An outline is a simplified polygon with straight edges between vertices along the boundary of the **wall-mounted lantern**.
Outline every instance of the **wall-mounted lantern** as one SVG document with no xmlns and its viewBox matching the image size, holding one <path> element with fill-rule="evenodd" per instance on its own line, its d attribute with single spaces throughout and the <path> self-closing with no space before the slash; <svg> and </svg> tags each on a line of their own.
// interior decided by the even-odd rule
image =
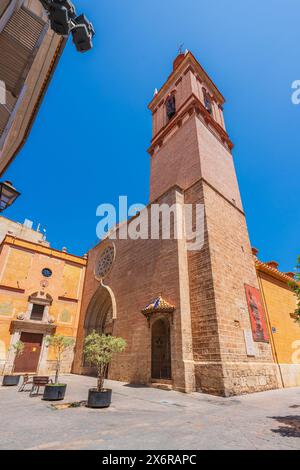
<svg viewBox="0 0 300 470">
<path fill-rule="evenodd" d="M 20 194 L 13 186 L 11 182 L 7 181 L 5 181 L 0 183 L 0 212 L 4 211 L 6 208 L 13 204 Z"/>
</svg>

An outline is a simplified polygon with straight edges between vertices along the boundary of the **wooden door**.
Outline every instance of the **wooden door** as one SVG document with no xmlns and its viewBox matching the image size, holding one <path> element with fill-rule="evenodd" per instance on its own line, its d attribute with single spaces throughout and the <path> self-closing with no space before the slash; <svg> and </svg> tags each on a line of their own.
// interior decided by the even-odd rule
<svg viewBox="0 0 300 470">
<path fill-rule="evenodd" d="M 24 344 L 24 348 L 23 353 L 16 358 L 14 364 L 14 372 L 20 373 L 21 372 L 35 372 L 37 371 L 40 355 L 43 338 L 42 334 L 27 333 L 23 332 L 21 335 L 20 339 Z"/>
<path fill-rule="evenodd" d="M 171 362 L 170 339 L 170 334 L 169 325 L 166 321 L 162 320 L 158 320 L 153 324 L 152 331 L 152 379 L 171 379 Z"/>
</svg>

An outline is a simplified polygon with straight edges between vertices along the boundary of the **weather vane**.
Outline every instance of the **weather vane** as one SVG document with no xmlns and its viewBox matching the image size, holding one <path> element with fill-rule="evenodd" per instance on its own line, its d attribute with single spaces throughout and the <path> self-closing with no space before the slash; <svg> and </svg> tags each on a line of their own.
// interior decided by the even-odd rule
<svg viewBox="0 0 300 470">
<path fill-rule="evenodd" d="M 180 43 L 178 50 L 179 54 L 182 54 L 183 52 L 184 43 L 182 43 L 181 45 Z"/>
</svg>

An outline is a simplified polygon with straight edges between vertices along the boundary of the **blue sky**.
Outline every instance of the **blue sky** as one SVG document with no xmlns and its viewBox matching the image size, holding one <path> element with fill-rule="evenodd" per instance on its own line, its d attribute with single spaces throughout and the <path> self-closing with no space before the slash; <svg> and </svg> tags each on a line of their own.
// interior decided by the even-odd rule
<svg viewBox="0 0 300 470">
<path fill-rule="evenodd" d="M 6 216 L 22 222 L 25 217 L 45 227 L 52 246 L 58 248 L 67 247 L 69 252 L 82 255 L 96 243 L 96 207 L 103 202 L 116 204 L 119 195 L 128 195 L 129 204 L 149 201 L 149 157 L 146 151 L 151 137 L 151 117 L 147 107 L 155 87 L 159 88 L 171 72 L 172 62 L 181 43 L 193 52 L 226 98 L 225 115 L 227 130 L 235 145 L 233 153 L 252 244 L 259 248 L 261 259 L 278 261 L 282 270 L 291 270 L 299 253 L 299 179 L 300 169 L 299 146 L 300 107 L 291 103 L 291 83 L 300 78 L 299 46 L 300 40 L 298 0 L 243 0 L 211 0 L 207 2 L 192 0 L 130 0 L 100 1 L 74 0 L 78 11 L 83 10 L 93 22 L 97 33 L 92 53 L 78 54 L 69 41 L 27 143 L 5 175 L 23 194 L 14 205 L 5 212 Z"/>
</svg>

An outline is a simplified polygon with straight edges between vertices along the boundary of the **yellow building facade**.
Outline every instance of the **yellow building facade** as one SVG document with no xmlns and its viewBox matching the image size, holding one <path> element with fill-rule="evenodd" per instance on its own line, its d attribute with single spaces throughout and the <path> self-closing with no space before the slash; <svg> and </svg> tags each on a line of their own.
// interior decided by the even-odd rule
<svg viewBox="0 0 300 470">
<path fill-rule="evenodd" d="M 47 346 L 47 339 L 50 335 L 59 334 L 76 339 L 86 263 L 86 259 L 57 250 L 51 248 L 42 242 L 36 243 L 7 235 L 0 246 L 0 374 L 14 373 L 37 373 L 41 375 L 50 375 L 56 366 L 52 351 Z M 73 351 L 69 350 L 63 361 L 62 372 L 71 372 L 73 360 Z M 16 359 L 13 346 L 20 339 L 25 345 L 23 354 Z"/>
<path fill-rule="evenodd" d="M 296 297 L 290 286 L 290 282 L 294 279 L 293 273 L 284 273 L 279 271 L 277 263 L 273 261 L 268 263 L 263 263 L 256 256 L 256 266 L 261 295 L 267 319 L 274 361 L 278 366 L 278 382 L 283 387 L 289 387 L 300 386 L 300 325 L 295 322 Z"/>
</svg>

